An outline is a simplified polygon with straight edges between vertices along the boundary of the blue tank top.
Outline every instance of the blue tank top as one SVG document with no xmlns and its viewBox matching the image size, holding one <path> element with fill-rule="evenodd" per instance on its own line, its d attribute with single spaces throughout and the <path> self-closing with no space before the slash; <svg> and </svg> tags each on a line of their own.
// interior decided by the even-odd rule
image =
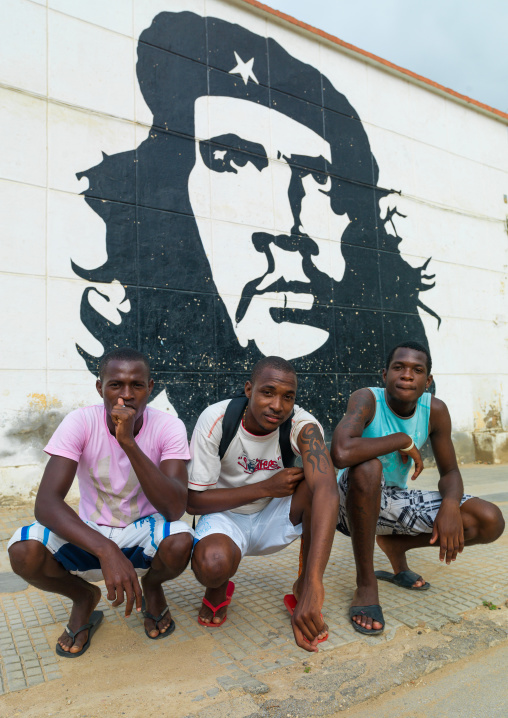
<svg viewBox="0 0 508 718">
<path fill-rule="evenodd" d="M 386 401 L 384 388 L 370 387 L 369 390 L 373 393 L 376 400 L 376 408 L 374 417 L 371 422 L 363 431 L 362 438 L 376 438 L 399 432 L 407 433 L 413 440 L 416 446 L 420 449 L 427 439 L 432 395 L 426 391 L 419 399 L 413 415 L 405 418 L 398 415 L 389 407 Z M 411 458 L 405 465 L 398 451 L 378 457 L 382 464 L 384 478 L 387 486 L 402 488 L 407 486 L 408 478 L 412 473 L 414 462 Z"/>
</svg>

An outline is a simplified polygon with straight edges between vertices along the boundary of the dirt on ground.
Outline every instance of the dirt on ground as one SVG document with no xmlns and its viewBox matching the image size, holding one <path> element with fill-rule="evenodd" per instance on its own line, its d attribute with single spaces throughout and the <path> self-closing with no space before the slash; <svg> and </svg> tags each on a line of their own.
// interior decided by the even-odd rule
<svg viewBox="0 0 508 718">
<path fill-rule="evenodd" d="M 220 691 L 195 703 L 201 689 L 215 684 L 211 658 L 213 643 L 210 637 L 176 646 L 174 650 L 157 651 L 158 643 L 147 640 L 142 649 L 127 628 L 104 624 L 94 637 L 93 651 L 79 659 L 68 659 L 62 669 L 65 677 L 23 691 L 7 694 L 0 699 L 0 718 L 39 718 L 64 715 L 68 718 L 97 718 L 123 716 L 127 718 L 145 718 L 147 714 L 170 718 L 288 718 L 308 718 L 315 716 L 347 715 L 360 703 L 369 699 L 369 704 L 395 688 L 415 686 L 425 676 L 458 660 L 473 659 L 478 653 L 508 640 L 508 609 L 504 607 L 493 612 L 483 607 L 472 611 L 457 624 L 449 624 L 441 631 L 401 628 L 392 642 L 374 646 L 365 641 L 353 643 L 335 651 L 311 656 L 302 653 L 302 660 L 292 666 L 260 676 L 270 690 L 264 695 L 253 696 L 238 690 Z M 60 631 L 55 627 L 54 637 L 55 643 Z"/>
<path fill-rule="evenodd" d="M 0 717 L 22 716 L 26 718 L 38 718 L 64 715 L 69 718 L 123 716 L 130 718 L 149 715 L 180 716 L 194 707 L 188 694 L 210 672 L 210 656 L 213 646 L 211 639 L 206 636 L 199 640 L 175 645 L 175 650 L 154 650 L 162 647 L 161 642 L 146 640 L 146 645 L 140 648 L 139 640 L 128 628 L 116 626 L 103 622 L 86 655 L 75 659 L 61 659 L 63 678 L 44 683 L 27 690 L 7 694 L 0 699 Z M 53 641 L 55 645 L 62 628 L 55 626 Z M 206 681 L 211 684 L 212 676 Z"/>
</svg>

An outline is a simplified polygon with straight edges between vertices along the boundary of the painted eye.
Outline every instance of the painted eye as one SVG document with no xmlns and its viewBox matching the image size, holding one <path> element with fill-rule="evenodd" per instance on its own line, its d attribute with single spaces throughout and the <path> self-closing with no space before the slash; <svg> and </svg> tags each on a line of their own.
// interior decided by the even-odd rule
<svg viewBox="0 0 508 718">
<path fill-rule="evenodd" d="M 213 171 L 221 173 L 225 172 L 238 173 L 238 169 L 250 164 L 254 165 L 260 173 L 268 164 L 266 152 L 262 145 L 245 140 L 235 135 L 228 134 L 217 137 L 210 141 L 200 141 L 199 145 L 201 156 L 205 165 Z"/>
</svg>

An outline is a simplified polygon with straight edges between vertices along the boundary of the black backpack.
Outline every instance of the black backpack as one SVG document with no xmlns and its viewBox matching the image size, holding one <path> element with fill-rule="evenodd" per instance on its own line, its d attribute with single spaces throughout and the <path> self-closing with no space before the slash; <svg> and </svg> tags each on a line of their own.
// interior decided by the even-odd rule
<svg viewBox="0 0 508 718">
<path fill-rule="evenodd" d="M 219 458 L 222 460 L 239 427 L 243 414 L 248 403 L 248 399 L 243 392 L 234 396 L 227 407 L 223 418 L 222 429 L 222 437 L 219 446 Z M 293 467 L 296 457 L 290 444 L 290 434 L 294 410 L 288 418 L 279 428 L 279 442 L 281 450 L 282 461 L 284 468 Z"/>
</svg>

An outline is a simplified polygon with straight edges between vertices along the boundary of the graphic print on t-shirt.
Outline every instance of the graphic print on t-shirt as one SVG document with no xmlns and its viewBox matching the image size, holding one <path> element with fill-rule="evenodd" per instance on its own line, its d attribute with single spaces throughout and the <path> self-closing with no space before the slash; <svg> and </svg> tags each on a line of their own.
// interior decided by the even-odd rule
<svg viewBox="0 0 508 718">
<path fill-rule="evenodd" d="M 282 460 L 281 456 L 277 456 L 277 460 L 255 459 L 250 459 L 245 453 L 238 457 L 238 465 L 242 468 L 244 473 L 248 474 L 252 474 L 258 471 L 272 471 L 279 470 L 283 468 Z"/>
<path fill-rule="evenodd" d="M 100 519 L 105 504 L 112 514 L 108 524 L 113 527 L 122 527 L 140 518 L 140 513 L 138 503 L 138 496 L 143 493 L 136 475 L 131 466 L 128 478 L 123 488 L 115 493 L 112 488 L 110 474 L 110 455 L 98 461 L 96 477 L 91 467 L 89 473 L 97 493 L 97 498 L 94 512 L 89 519 L 96 522 Z M 129 502 L 130 514 L 126 514 L 120 509 L 121 501 L 127 498 L 131 494 Z"/>
</svg>

